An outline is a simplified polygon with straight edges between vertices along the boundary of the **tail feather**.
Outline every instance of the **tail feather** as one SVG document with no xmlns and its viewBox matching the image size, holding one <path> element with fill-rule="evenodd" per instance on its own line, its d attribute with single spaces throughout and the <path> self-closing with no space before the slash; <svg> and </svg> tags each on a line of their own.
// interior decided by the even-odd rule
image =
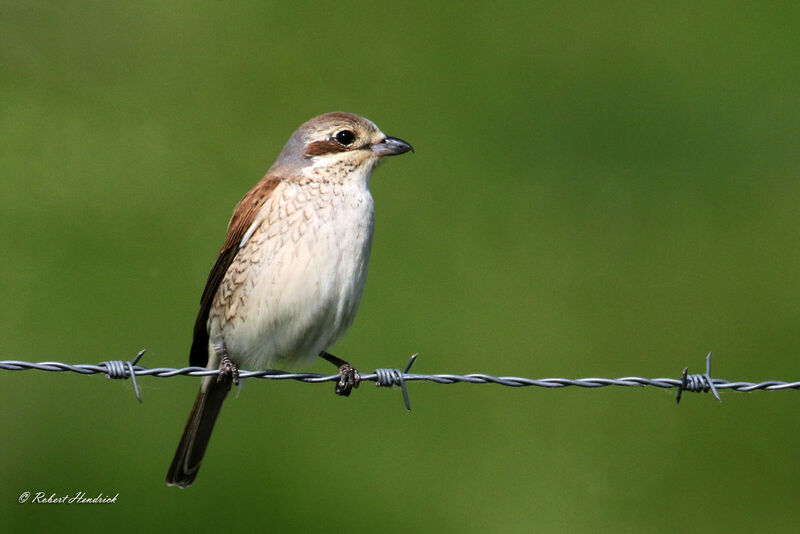
<svg viewBox="0 0 800 534">
<path fill-rule="evenodd" d="M 216 420 L 231 385 L 229 379 L 218 383 L 217 376 L 213 375 L 206 378 L 198 394 L 167 475 L 166 482 L 168 486 L 188 487 L 194 480 L 198 471 Z"/>
</svg>

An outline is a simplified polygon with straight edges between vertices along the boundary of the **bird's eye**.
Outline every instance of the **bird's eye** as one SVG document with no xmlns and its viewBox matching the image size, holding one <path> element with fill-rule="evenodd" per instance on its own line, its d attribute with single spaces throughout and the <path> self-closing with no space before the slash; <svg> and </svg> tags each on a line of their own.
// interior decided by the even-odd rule
<svg viewBox="0 0 800 534">
<path fill-rule="evenodd" d="M 337 142 L 344 146 L 348 146 L 352 144 L 355 139 L 355 135 L 352 131 L 348 130 L 343 130 L 335 133 L 335 138 Z"/>
</svg>

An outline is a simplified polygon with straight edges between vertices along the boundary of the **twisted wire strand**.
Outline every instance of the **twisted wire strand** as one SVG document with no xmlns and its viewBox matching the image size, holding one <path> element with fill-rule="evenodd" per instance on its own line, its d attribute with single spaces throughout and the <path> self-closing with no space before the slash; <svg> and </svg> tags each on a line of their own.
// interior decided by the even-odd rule
<svg viewBox="0 0 800 534">
<path fill-rule="evenodd" d="M 680 378 L 649 378 L 633 376 L 617 378 L 602 378 L 598 377 L 571 379 L 567 378 L 544 378 L 538 379 L 510 376 L 495 376 L 483 373 L 457 374 L 442 373 L 438 374 L 408 373 L 417 356 L 413 355 L 404 370 L 390 368 L 378 369 L 368 374 L 361 374 L 361 381 L 370 381 L 381 387 L 401 386 L 406 409 L 411 409 L 406 386 L 408 382 L 426 381 L 441 384 L 469 383 L 474 384 L 493 384 L 510 387 L 539 387 L 551 389 L 569 387 L 593 388 L 612 387 L 634 387 L 679 388 L 676 401 L 680 402 L 682 392 L 711 392 L 720 400 L 717 390 L 725 389 L 739 392 L 800 390 L 800 381 L 787 381 L 771 380 L 759 382 L 731 381 L 710 377 L 711 352 L 706 357 L 706 372 L 702 374 L 688 375 L 686 368 Z M 150 376 L 168 378 L 181 375 L 192 376 L 218 375 L 219 371 L 198 367 L 171 368 L 167 367 L 149 368 L 136 365 L 145 351 L 141 350 L 133 361 L 116 360 L 92 364 L 69 364 L 61 362 L 30 362 L 18 360 L 0 360 L 0 369 L 12 371 L 34 370 L 56 372 L 72 372 L 85 375 L 104 374 L 109 378 L 132 379 L 137 398 L 141 403 L 141 394 L 136 380 L 136 376 Z M 295 373 L 276 370 L 260 370 L 256 371 L 240 370 L 239 377 L 273 380 L 292 380 L 307 383 L 320 383 L 337 381 L 340 374 L 328 375 L 313 373 Z"/>
</svg>

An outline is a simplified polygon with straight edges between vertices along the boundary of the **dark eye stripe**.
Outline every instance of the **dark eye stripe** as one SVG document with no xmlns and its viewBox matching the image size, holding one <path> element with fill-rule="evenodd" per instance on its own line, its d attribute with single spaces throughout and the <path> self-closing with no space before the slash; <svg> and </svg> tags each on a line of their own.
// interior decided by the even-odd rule
<svg viewBox="0 0 800 534">
<path fill-rule="evenodd" d="M 323 141 L 316 141 L 309 144 L 305 151 L 305 156 L 310 157 L 333 153 L 348 151 L 348 147 L 343 146 L 337 142 L 332 140 L 325 140 Z"/>
</svg>

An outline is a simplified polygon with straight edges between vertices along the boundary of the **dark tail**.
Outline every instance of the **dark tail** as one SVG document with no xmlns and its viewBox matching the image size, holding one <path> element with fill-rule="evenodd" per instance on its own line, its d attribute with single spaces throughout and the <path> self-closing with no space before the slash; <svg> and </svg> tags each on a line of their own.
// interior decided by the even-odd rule
<svg viewBox="0 0 800 534">
<path fill-rule="evenodd" d="M 218 382 L 216 375 L 208 377 L 201 387 L 189 416 L 187 423 L 166 478 L 167 486 L 188 487 L 194 480 L 198 471 L 216 420 L 226 396 L 231 387 L 231 381 Z"/>
</svg>

